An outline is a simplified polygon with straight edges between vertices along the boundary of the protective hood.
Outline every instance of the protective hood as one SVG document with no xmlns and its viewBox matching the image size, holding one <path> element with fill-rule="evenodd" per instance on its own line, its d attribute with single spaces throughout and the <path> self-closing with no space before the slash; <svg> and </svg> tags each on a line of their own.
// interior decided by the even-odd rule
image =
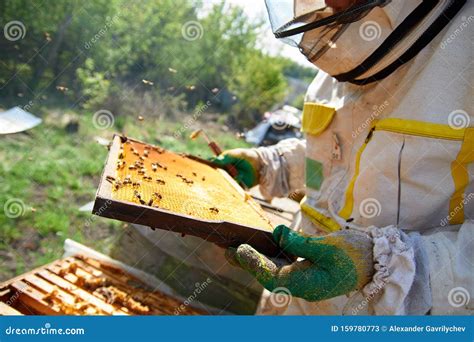
<svg viewBox="0 0 474 342">
<path fill-rule="evenodd" d="M 343 10 L 334 9 L 325 5 L 326 1 L 302 0 L 265 0 L 270 20 L 275 37 L 291 45 L 298 47 L 310 62 L 342 82 L 349 82 L 357 84 L 364 84 L 383 79 L 412 58 L 423 48 L 443 29 L 460 9 L 467 0 L 415 0 L 403 1 L 375 0 L 369 1 L 355 0 L 351 6 Z"/>
</svg>

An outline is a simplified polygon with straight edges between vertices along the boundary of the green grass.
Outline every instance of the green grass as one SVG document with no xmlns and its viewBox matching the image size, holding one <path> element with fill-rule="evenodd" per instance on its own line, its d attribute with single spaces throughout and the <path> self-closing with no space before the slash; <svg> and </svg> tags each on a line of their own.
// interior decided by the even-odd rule
<svg viewBox="0 0 474 342">
<path fill-rule="evenodd" d="M 74 134 L 67 134 L 60 119 L 64 113 L 57 109 L 47 109 L 43 124 L 25 133 L 0 136 L 0 231 L 0 253 L 2 261 L 0 265 L 0 280 L 5 280 L 15 275 L 59 258 L 63 252 L 63 243 L 66 238 L 71 238 L 106 254 L 122 231 L 124 223 L 92 216 L 77 209 L 94 198 L 97 186 L 107 153 L 107 149 L 96 142 L 95 137 L 111 138 L 114 132 L 122 132 L 131 137 L 164 147 L 173 151 L 190 153 L 206 158 L 212 155 L 207 145 L 203 139 L 192 141 L 188 138 L 190 131 L 185 123 L 167 121 L 149 117 L 140 122 L 136 117 L 116 117 L 114 126 L 102 131 L 94 125 L 92 113 L 85 112 L 67 113 L 76 117 L 79 122 L 79 131 Z M 233 133 L 225 132 L 216 128 L 208 127 L 207 132 L 225 149 L 247 146 L 243 141 L 236 139 Z M 24 203 L 23 214 L 17 218 L 9 217 L 4 209 L 7 200 L 18 199 Z M 86 222 L 92 222 L 89 227 Z"/>
</svg>

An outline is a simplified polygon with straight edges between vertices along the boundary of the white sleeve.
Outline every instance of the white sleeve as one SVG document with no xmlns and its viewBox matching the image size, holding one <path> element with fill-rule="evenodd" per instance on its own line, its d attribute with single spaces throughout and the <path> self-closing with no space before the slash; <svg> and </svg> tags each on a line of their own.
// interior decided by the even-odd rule
<svg viewBox="0 0 474 342">
<path fill-rule="evenodd" d="M 286 196 L 292 192 L 300 189 L 304 189 L 304 180 L 305 158 L 306 141 L 293 138 L 284 140 L 273 146 L 267 147 L 261 147 L 256 149 L 262 165 L 260 172 L 260 190 L 263 196 L 267 198 L 274 197 L 282 197 Z"/>
<path fill-rule="evenodd" d="M 472 315 L 474 311 L 473 301 L 470 296 L 474 294 L 474 223 L 471 219 L 460 226 L 453 226 L 449 231 L 445 228 L 433 229 L 421 235 L 417 232 L 405 233 L 395 227 L 377 228 L 372 227 L 370 231 L 374 244 L 374 261 L 375 273 L 371 282 L 365 286 L 362 292 L 369 303 L 371 313 L 378 315 L 413 315 L 434 314 L 438 315 L 467 314 Z"/>
<path fill-rule="evenodd" d="M 423 236 L 423 243 L 428 255 L 429 261 L 430 281 L 432 296 L 432 305 L 431 314 L 442 315 L 474 315 L 474 309 L 474 220 L 468 220 L 456 230 L 446 231 L 441 231 L 428 235 Z"/>
</svg>

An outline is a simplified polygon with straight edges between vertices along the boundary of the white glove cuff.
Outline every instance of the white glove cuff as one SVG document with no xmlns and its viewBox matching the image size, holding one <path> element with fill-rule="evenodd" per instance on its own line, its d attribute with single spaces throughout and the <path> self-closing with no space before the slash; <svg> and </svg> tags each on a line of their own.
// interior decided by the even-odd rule
<svg viewBox="0 0 474 342">
<path fill-rule="evenodd" d="M 374 314 L 381 315 L 406 314 L 405 309 L 405 300 L 414 281 L 416 269 L 415 262 L 415 255 L 413 247 L 406 243 L 408 236 L 394 226 L 388 226 L 390 227 L 380 228 L 373 227 L 369 228 L 369 233 L 373 240 L 374 248 L 373 246 L 374 265 L 375 273 L 371 282 L 366 285 L 362 291 L 366 298 L 373 298 L 372 307 Z"/>
</svg>

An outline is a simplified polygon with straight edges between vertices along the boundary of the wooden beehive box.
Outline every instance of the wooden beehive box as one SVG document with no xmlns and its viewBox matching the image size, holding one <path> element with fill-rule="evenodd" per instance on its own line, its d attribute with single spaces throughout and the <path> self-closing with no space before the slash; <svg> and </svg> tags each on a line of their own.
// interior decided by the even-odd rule
<svg viewBox="0 0 474 342">
<path fill-rule="evenodd" d="M 122 270 L 94 259 L 81 256 L 75 256 L 59 260 L 19 276 L 0 284 L 0 315 L 171 315 L 175 314 L 186 315 L 207 314 L 203 311 L 187 306 L 183 306 L 181 302 L 174 298 L 159 291 L 151 289 L 138 279 Z"/>
<path fill-rule="evenodd" d="M 223 170 L 215 167 L 209 162 L 190 155 L 177 154 L 136 140 L 115 135 L 113 139 L 97 193 L 93 213 L 97 215 L 124 221 L 196 236 L 226 247 L 247 243 L 270 256 L 278 255 L 280 251 L 272 240 L 272 225 L 259 205 Z"/>
</svg>

